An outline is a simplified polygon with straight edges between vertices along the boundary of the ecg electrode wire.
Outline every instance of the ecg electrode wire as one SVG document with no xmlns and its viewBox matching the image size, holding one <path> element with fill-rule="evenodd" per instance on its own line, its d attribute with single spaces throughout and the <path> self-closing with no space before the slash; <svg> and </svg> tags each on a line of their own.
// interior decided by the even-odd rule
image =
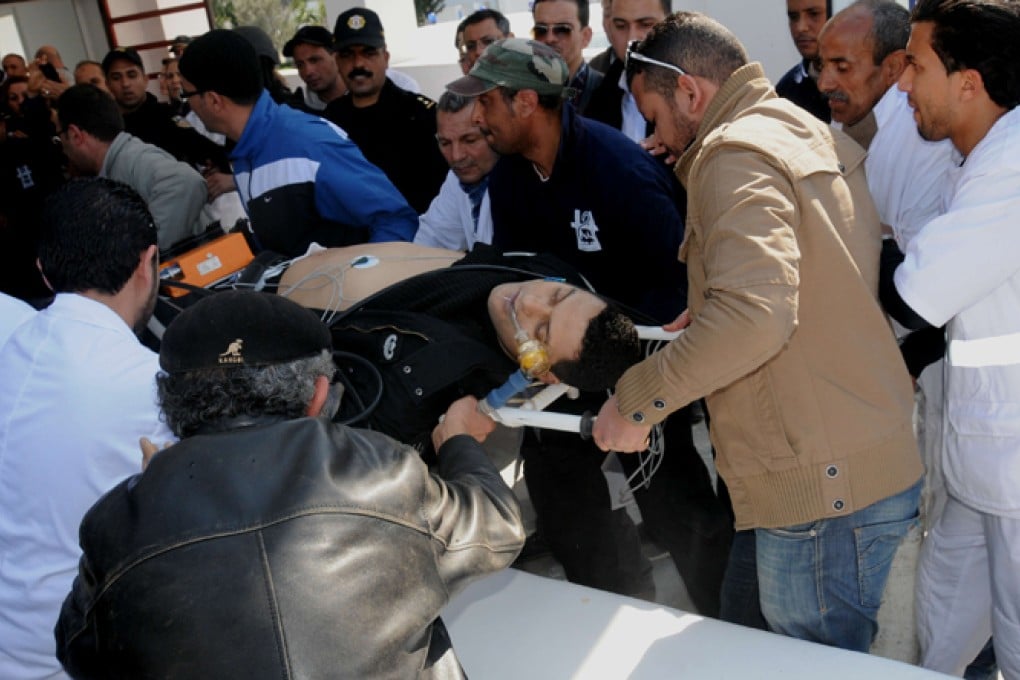
<svg viewBox="0 0 1020 680">
<path fill-rule="evenodd" d="M 619 502 L 628 503 L 634 499 L 634 492 L 642 488 L 646 489 L 650 486 L 652 479 L 662 464 L 665 450 L 665 439 L 663 427 L 660 422 L 651 428 L 650 435 L 649 447 L 644 451 L 638 453 L 638 467 L 626 478 L 624 486 L 620 491 Z M 648 342 L 645 348 L 645 359 L 661 349 L 667 343 L 663 341 Z M 640 477 L 640 482 L 634 482 Z"/>
</svg>

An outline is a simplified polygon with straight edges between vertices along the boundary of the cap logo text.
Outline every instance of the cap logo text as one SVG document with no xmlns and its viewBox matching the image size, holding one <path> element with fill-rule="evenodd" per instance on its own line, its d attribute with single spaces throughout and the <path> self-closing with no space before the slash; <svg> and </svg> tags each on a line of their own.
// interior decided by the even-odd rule
<svg viewBox="0 0 1020 680">
<path fill-rule="evenodd" d="M 218 363 L 223 364 L 243 364 L 244 360 L 242 355 L 243 339 L 238 338 L 229 344 L 225 352 L 221 353 L 218 359 Z"/>
</svg>

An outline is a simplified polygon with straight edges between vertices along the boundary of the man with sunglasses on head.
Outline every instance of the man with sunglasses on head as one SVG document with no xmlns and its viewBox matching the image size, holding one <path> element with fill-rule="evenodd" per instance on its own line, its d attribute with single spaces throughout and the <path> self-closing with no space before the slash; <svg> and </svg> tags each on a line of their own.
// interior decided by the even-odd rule
<svg viewBox="0 0 1020 680">
<path fill-rule="evenodd" d="M 912 428 L 913 395 L 910 380 L 877 296 L 881 227 L 864 172 L 865 151 L 851 139 L 775 93 L 758 63 L 749 63 L 745 49 L 729 30 L 703 14 L 680 11 L 655 27 L 628 57 L 627 76 L 641 112 L 656 124 L 656 134 L 679 160 L 675 172 L 688 191 L 687 234 L 679 255 L 688 264 L 689 308 L 672 327 L 686 330 L 661 351 L 626 371 L 600 412 L 592 434 L 602 450 L 640 451 L 652 425 L 698 398 L 707 398 L 719 473 L 730 490 L 737 530 L 754 529 L 761 610 L 771 631 L 866 653 L 876 633 L 878 609 L 897 545 L 917 520 L 922 467 Z"/>
<path fill-rule="evenodd" d="M 569 85 L 576 92 L 570 100 L 579 112 L 584 114 L 594 92 L 602 82 L 602 73 L 594 70 L 584 60 L 583 51 L 591 42 L 592 30 L 589 24 L 589 3 L 585 0 L 535 0 L 532 10 L 535 23 L 532 32 L 534 39 L 553 48 L 566 62 L 569 72 Z"/>
</svg>

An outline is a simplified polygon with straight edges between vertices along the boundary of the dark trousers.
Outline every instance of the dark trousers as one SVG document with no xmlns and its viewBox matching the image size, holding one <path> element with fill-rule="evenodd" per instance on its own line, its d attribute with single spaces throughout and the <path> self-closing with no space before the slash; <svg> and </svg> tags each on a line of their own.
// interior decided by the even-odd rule
<svg viewBox="0 0 1020 680">
<path fill-rule="evenodd" d="M 636 489 L 635 496 L 648 536 L 658 545 L 669 552 L 684 583 L 692 602 L 701 615 L 719 617 L 721 588 L 733 535 L 731 514 L 727 506 L 728 497 L 719 498 L 713 488 L 710 475 L 693 441 L 689 406 L 672 414 L 664 424 L 665 453 L 660 466 L 647 487 Z M 625 472 L 629 475 L 638 466 L 638 457 L 631 455 L 620 455 Z"/>
<path fill-rule="evenodd" d="M 600 467 L 605 455 L 591 442 L 581 440 L 577 435 L 548 431 L 528 431 L 521 450 L 524 461 L 524 475 L 530 497 L 536 513 L 538 530 L 554 556 L 563 566 L 567 579 L 575 583 L 630 596 L 651 597 L 654 593 L 650 562 L 641 551 L 641 542 L 636 528 L 623 509 L 612 511 L 607 484 Z"/>
<path fill-rule="evenodd" d="M 720 619 L 728 622 L 762 630 L 768 630 L 768 626 L 761 611 L 757 571 L 755 531 L 752 529 L 735 532 L 722 590 Z"/>
<path fill-rule="evenodd" d="M 572 435 L 546 431 L 529 434 L 522 449 L 525 463 L 525 480 L 538 517 L 538 527 L 555 557 L 561 562 L 570 581 L 631 596 L 654 592 L 649 561 L 643 556 L 636 528 L 623 509 L 611 510 L 611 500 L 601 466 L 604 456 L 591 442 L 585 442 Z M 666 447 L 664 459 L 648 488 L 636 491 L 636 499 L 650 537 L 670 553 L 696 607 L 703 615 L 718 616 L 719 593 L 732 535 L 732 524 L 723 503 L 716 497 L 707 471 L 692 441 L 688 409 L 672 414 L 665 427 Z M 633 471 L 638 462 L 636 456 L 620 455 L 625 470 Z"/>
</svg>

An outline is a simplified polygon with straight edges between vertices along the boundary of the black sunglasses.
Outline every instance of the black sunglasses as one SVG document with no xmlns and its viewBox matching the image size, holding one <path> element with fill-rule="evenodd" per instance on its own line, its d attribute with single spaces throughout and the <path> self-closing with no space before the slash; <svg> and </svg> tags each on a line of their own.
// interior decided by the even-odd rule
<svg viewBox="0 0 1020 680">
<path fill-rule="evenodd" d="M 192 91 L 187 91 L 182 88 L 180 92 L 180 96 L 182 100 L 187 100 L 194 96 L 203 94 L 209 91 L 208 89 L 199 89 Z"/>
<path fill-rule="evenodd" d="M 560 37 L 567 37 L 571 35 L 574 29 L 571 24 L 563 23 L 550 24 L 539 23 L 534 25 L 532 31 L 534 38 L 540 38 L 545 37 L 551 30 L 554 35 Z"/>
</svg>

